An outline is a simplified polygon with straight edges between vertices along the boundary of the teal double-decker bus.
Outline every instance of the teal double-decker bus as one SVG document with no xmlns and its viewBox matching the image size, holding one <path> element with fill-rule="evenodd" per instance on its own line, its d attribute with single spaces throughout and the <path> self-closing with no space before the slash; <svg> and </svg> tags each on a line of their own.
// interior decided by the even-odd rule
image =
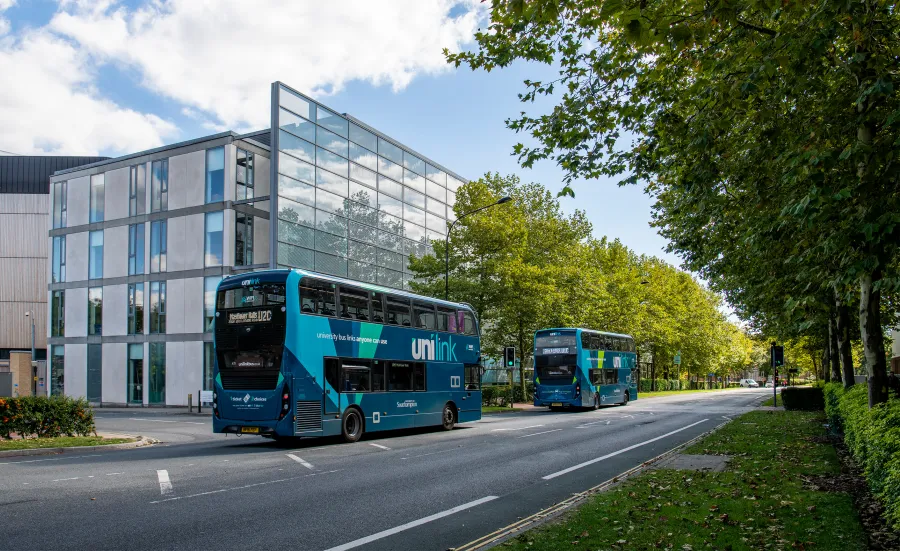
<svg viewBox="0 0 900 551">
<path fill-rule="evenodd" d="M 283 269 L 248 273 L 224 278 L 217 288 L 214 330 L 214 356 L 213 431 L 219 433 L 253 434 L 275 438 L 340 435 L 348 442 L 355 442 L 366 432 L 429 426 L 451 429 L 457 424 L 481 419 L 480 340 L 476 314 L 470 306 L 307 271 Z"/>
<path fill-rule="evenodd" d="M 628 335 L 596 331 L 579 328 L 556 328 L 536 331 L 534 345 L 534 379 L 535 385 L 534 406 L 547 406 L 551 409 L 574 408 L 597 408 L 603 405 L 624 404 L 638 398 L 639 370 L 636 361 L 634 339 Z"/>
</svg>

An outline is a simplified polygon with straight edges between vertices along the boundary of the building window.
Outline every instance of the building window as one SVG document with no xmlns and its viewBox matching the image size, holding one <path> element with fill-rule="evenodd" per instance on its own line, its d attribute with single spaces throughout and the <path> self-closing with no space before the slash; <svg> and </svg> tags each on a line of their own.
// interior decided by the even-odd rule
<svg viewBox="0 0 900 551">
<path fill-rule="evenodd" d="M 166 398 L 165 390 L 166 382 L 165 378 L 166 362 L 166 343 L 159 343 L 155 342 L 149 344 L 150 352 L 149 357 L 150 361 L 149 370 L 149 393 L 148 400 L 150 404 L 165 404 Z"/>
<path fill-rule="evenodd" d="M 129 275 L 136 275 L 144 273 L 144 224 L 135 224 L 129 226 Z"/>
<path fill-rule="evenodd" d="M 236 201 L 245 200 L 254 198 L 254 154 L 239 148 L 237 149 L 236 172 Z"/>
<path fill-rule="evenodd" d="M 61 290 L 52 292 L 51 305 L 51 337 L 59 337 L 64 336 L 65 318 L 65 291 Z"/>
<path fill-rule="evenodd" d="M 102 399 L 102 344 L 87 344 L 87 386 L 86 397 L 89 402 L 94 403 L 101 403 Z"/>
<path fill-rule="evenodd" d="M 224 147 L 217 147 L 206 151 L 206 203 L 220 202 L 224 200 L 224 157 L 225 159 Z"/>
<path fill-rule="evenodd" d="M 90 177 L 90 221 L 91 223 L 104 221 L 105 193 L 105 174 L 97 174 Z"/>
<path fill-rule="evenodd" d="M 61 283 L 66 281 L 66 237 L 64 236 L 53 237 L 53 253 L 52 276 L 52 283 Z"/>
<path fill-rule="evenodd" d="M 50 377 L 50 396 L 60 396 L 64 395 L 64 364 L 65 354 L 64 345 L 51 345 L 51 352 Z"/>
<path fill-rule="evenodd" d="M 166 332 L 166 282 L 150 282 L 150 322 L 149 333 L 153 334 L 157 333 L 162 334 Z"/>
<path fill-rule="evenodd" d="M 67 182 L 58 182 L 53 185 L 53 228 L 64 228 L 67 224 Z"/>
<path fill-rule="evenodd" d="M 204 279 L 204 332 L 211 332 L 213 328 L 214 317 L 215 313 L 215 300 L 217 287 L 222 278 L 218 276 L 211 276 Z"/>
<path fill-rule="evenodd" d="M 215 362 L 213 342 L 204 342 L 204 354 L 203 377 L 202 376 L 203 386 L 202 390 L 210 391 L 214 389 L 213 384 L 213 374 Z"/>
<path fill-rule="evenodd" d="M 158 160 L 151 163 L 151 212 L 166 211 L 168 206 L 167 198 L 168 186 L 168 159 Z"/>
<path fill-rule="evenodd" d="M 206 213 L 205 217 L 205 266 L 207 267 L 223 265 L 223 244 L 224 212 L 214 212 Z"/>
<path fill-rule="evenodd" d="M 102 287 L 96 287 L 88 289 L 88 335 L 102 335 Z"/>
<path fill-rule="evenodd" d="M 135 283 L 128 286 L 128 329 L 127 327 L 128 334 L 143 334 L 144 314 L 144 283 Z"/>
<path fill-rule="evenodd" d="M 143 404 L 143 344 L 128 344 L 128 380 L 127 399 L 129 403 L 136 404 Z"/>
<path fill-rule="evenodd" d="M 235 239 L 235 266 L 248 266 L 253 264 L 253 215 L 236 212 Z"/>
<path fill-rule="evenodd" d="M 145 206 L 146 194 L 145 190 L 146 178 L 146 164 L 141 164 L 130 167 L 129 196 L 129 216 L 135 216 L 145 213 Z"/>
<path fill-rule="evenodd" d="M 103 230 L 89 232 L 89 279 L 99 279 L 103 277 Z"/>
<path fill-rule="evenodd" d="M 150 273 L 166 272 L 167 242 L 167 221 L 155 221 L 151 223 L 151 260 Z"/>
</svg>

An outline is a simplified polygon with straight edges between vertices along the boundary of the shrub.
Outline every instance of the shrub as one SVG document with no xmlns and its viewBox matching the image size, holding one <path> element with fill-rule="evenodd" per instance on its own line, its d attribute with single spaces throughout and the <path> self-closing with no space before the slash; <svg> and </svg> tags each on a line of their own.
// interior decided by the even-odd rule
<svg viewBox="0 0 900 551">
<path fill-rule="evenodd" d="M 839 409 L 840 405 L 840 401 L 844 393 L 844 386 L 840 383 L 827 383 L 824 388 L 824 409 L 830 425 L 833 431 L 838 431 L 842 430 L 840 413 Z"/>
<path fill-rule="evenodd" d="M 823 389 L 811 387 L 787 387 L 782 390 L 781 395 L 785 409 L 790 410 L 819 411 L 824 410 L 824 396 Z"/>
<path fill-rule="evenodd" d="M 873 493 L 885 506 L 885 517 L 895 529 L 900 529 L 900 400 L 895 398 L 869 409 L 866 385 L 858 384 L 845 391 L 835 383 L 826 388 L 827 396 L 826 405 L 829 416 L 835 415 L 844 431 L 844 439 L 855 460 L 862 466 L 867 480 Z"/>
<path fill-rule="evenodd" d="M 88 402 L 82 398 L 76 399 L 62 396 L 44 397 L 27 396 L 14 398 L 0 398 L 0 438 L 9 438 L 14 433 L 23 438 L 36 437 L 86 436 L 95 432 L 93 411 Z"/>
</svg>

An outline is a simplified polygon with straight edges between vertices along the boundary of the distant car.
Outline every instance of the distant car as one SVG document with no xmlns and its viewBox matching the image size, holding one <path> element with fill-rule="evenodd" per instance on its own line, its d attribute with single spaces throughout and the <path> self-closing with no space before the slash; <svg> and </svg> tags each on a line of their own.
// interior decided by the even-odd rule
<svg viewBox="0 0 900 551">
<path fill-rule="evenodd" d="M 765 387 L 768 388 L 772 388 L 774 387 L 774 383 L 772 381 L 768 381 L 765 383 Z"/>
<path fill-rule="evenodd" d="M 740 382 L 740 386 L 744 388 L 757 388 L 760 386 L 759 385 L 755 380 L 751 379 L 742 379 Z"/>
</svg>

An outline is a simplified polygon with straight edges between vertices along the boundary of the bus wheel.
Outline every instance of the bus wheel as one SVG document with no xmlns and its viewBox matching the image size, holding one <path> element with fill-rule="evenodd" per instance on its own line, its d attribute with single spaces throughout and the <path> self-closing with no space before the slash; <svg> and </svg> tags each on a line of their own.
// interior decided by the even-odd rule
<svg viewBox="0 0 900 551">
<path fill-rule="evenodd" d="M 348 408 L 345 412 L 342 419 L 342 435 L 345 442 L 350 443 L 356 442 L 362 437 L 363 431 L 363 421 L 360 412 L 354 408 Z"/>
<path fill-rule="evenodd" d="M 622 404 L 623 406 L 628 404 L 629 400 L 629 393 L 627 390 L 624 394 L 624 398 Z"/>
<path fill-rule="evenodd" d="M 442 418 L 442 428 L 448 431 L 453 429 L 455 425 L 456 421 L 456 415 L 453 406 L 449 402 L 443 407 Z"/>
</svg>

